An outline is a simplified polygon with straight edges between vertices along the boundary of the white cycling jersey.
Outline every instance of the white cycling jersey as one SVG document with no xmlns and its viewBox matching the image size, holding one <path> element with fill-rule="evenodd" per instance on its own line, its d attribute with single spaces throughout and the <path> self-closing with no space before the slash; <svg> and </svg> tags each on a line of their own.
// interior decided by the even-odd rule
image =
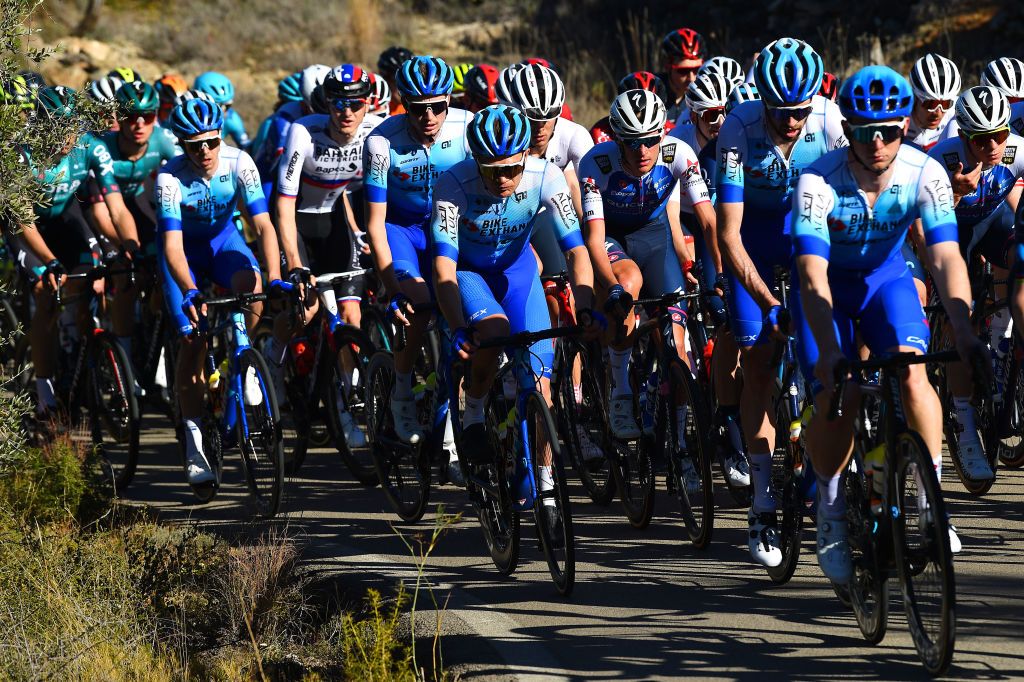
<svg viewBox="0 0 1024 682">
<path fill-rule="evenodd" d="M 547 160 L 563 171 L 570 164 L 577 170 L 582 157 L 595 145 L 588 130 L 579 124 L 559 117 L 556 121 L 553 132 L 543 156 Z"/>
<path fill-rule="evenodd" d="M 927 151 L 947 137 L 945 134 L 946 129 L 955 118 L 955 111 L 952 109 L 946 111 L 938 126 L 933 129 L 919 128 L 912 115 L 909 119 L 909 127 L 905 138 L 905 142 L 912 144 L 920 149 Z"/>
<path fill-rule="evenodd" d="M 285 150 L 278 168 L 278 191 L 281 196 L 298 197 L 296 211 L 303 213 L 329 213 L 343 192 L 359 189 L 362 185 L 363 171 L 362 155 L 365 138 L 384 119 L 368 113 L 350 141 L 342 146 L 330 136 L 330 115 L 314 114 L 299 119 L 290 126 Z"/>
</svg>

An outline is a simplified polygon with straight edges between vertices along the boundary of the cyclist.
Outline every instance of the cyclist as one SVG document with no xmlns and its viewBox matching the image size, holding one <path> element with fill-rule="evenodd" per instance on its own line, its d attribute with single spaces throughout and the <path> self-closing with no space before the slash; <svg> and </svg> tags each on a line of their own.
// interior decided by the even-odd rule
<svg viewBox="0 0 1024 682">
<path fill-rule="evenodd" d="M 807 42 L 783 37 L 765 46 L 755 61 L 754 80 L 762 101 L 738 104 L 724 121 L 718 139 L 717 194 L 718 232 L 723 261 L 727 267 L 729 315 L 733 334 L 740 348 L 743 382 L 740 399 L 741 424 L 749 456 L 754 496 L 749 513 L 748 547 L 755 562 L 771 567 L 780 565 L 782 558 L 777 529 L 776 505 L 771 483 L 771 455 L 776 440 L 770 404 L 775 368 L 769 368 L 781 306 L 771 290 L 775 269 L 788 266 L 792 254 L 788 240 L 790 195 L 801 170 L 829 151 L 846 143 L 840 124 L 842 118 L 835 104 L 817 95 L 824 70 L 819 56 Z"/>
<path fill-rule="evenodd" d="M 676 121 L 685 110 L 685 94 L 690 83 L 694 81 L 706 57 L 706 47 L 702 35 L 690 28 L 681 28 L 667 34 L 663 39 L 660 48 L 664 71 L 662 77 L 669 89 L 669 97 L 666 101 L 668 121 Z"/>
<path fill-rule="evenodd" d="M 407 327 L 407 346 L 395 353 L 395 385 L 390 404 L 396 435 L 405 442 L 416 444 L 424 434 L 418 419 L 411 381 L 414 361 L 422 343 L 430 315 L 411 313 L 408 303 L 423 304 L 432 300 L 426 279 L 430 272 L 427 232 L 432 204 L 432 189 L 437 177 L 467 156 L 466 127 L 473 115 L 463 109 L 448 108 L 453 79 L 451 69 L 443 60 L 430 56 L 417 56 L 403 63 L 396 76 L 396 86 L 406 113 L 389 117 L 366 137 L 363 159 L 366 200 L 366 228 L 376 269 L 391 299 L 389 307 L 397 321 Z M 445 436 L 445 446 L 449 454 L 448 475 L 457 475 L 458 461 L 449 420 Z"/>
<path fill-rule="evenodd" d="M 1000 90 L 1007 98 L 1010 106 L 1024 100 L 1024 63 L 1020 59 L 1009 57 L 1004 57 L 993 60 L 987 64 L 980 77 L 981 85 L 992 86 Z"/>
<path fill-rule="evenodd" d="M 489 64 L 478 64 L 465 75 L 465 94 L 464 103 L 467 110 L 474 113 L 484 108 L 498 103 L 495 87 L 500 73 L 497 68 Z"/>
<path fill-rule="evenodd" d="M 701 176 L 693 150 L 681 140 L 663 140 L 666 120 L 665 105 L 653 92 L 636 89 L 620 94 L 612 104 L 610 118 L 616 141 L 598 144 L 584 157 L 580 168 L 587 245 L 594 265 L 596 284 L 605 295 L 605 309 L 615 314 L 628 334 L 632 316 L 632 301 L 642 289 L 656 296 L 684 290 L 686 283 L 681 263 L 687 261 L 681 229 L 669 221 L 670 213 L 679 210 L 670 203 L 676 188 L 695 213 L 700 227 L 713 233 L 714 219 L 705 182 Z M 640 429 L 633 411 L 632 389 L 629 380 L 630 342 L 609 343 L 609 366 L 613 381 L 609 413 L 611 430 L 618 439 L 640 438 Z M 679 355 L 686 360 L 684 337 L 686 314 L 681 308 L 673 307 L 674 334 Z M 693 482 L 696 474 L 688 457 L 683 460 L 689 463 L 688 482 Z M 687 415 L 682 411 L 675 416 L 684 423 Z M 679 429 L 680 447 L 684 447 L 682 437 L 685 429 Z"/>
<path fill-rule="evenodd" d="M 382 118 L 386 118 L 390 115 L 391 87 L 382 75 L 370 73 L 370 77 L 373 90 L 368 109 L 368 113 Z"/>
<path fill-rule="evenodd" d="M 107 72 L 106 77 L 111 77 L 119 79 L 124 83 L 133 82 L 145 82 L 145 79 L 134 69 L 130 67 L 117 67 Z"/>
<path fill-rule="evenodd" d="M 19 114 L 23 120 L 28 120 L 34 109 L 34 93 L 23 76 L 15 75 L 1 85 L 0 90 L 0 105 L 17 107 Z"/>
<path fill-rule="evenodd" d="M 153 83 L 160 100 L 160 107 L 158 111 L 158 122 L 162 124 L 167 118 L 174 107 L 177 103 L 177 98 L 189 89 L 187 82 L 181 75 L 174 73 L 165 73 Z"/>
<path fill-rule="evenodd" d="M 876 356 L 896 352 L 926 353 L 930 335 L 911 275 L 899 251 L 912 221 L 921 220 L 927 246 L 923 252 L 949 317 L 961 358 L 988 361 L 986 350 L 972 330 L 969 319 L 971 296 L 966 267 L 958 249 L 952 187 L 940 164 L 902 140 L 913 111 L 911 87 L 902 76 L 886 66 L 868 66 L 844 81 L 839 98 L 850 148 L 833 151 L 811 164 L 801 175 L 792 200 L 794 243 L 799 286 L 793 308 L 801 365 L 806 377 L 814 377 L 815 411 L 807 431 L 807 444 L 818 480 L 817 554 L 823 573 L 836 584 L 847 584 L 852 573 L 841 474 L 852 452 L 855 403 L 849 404 L 842 418 L 832 423 L 827 418 L 838 363 L 857 357 L 858 337 Z M 932 455 L 937 473 L 941 473 L 942 408 L 923 365 L 912 365 L 901 378 L 908 423 L 919 432 Z M 960 543 L 950 525 L 950 546 L 958 552 Z"/>
<path fill-rule="evenodd" d="M 823 75 L 822 83 L 818 94 L 834 102 L 837 100 L 840 84 L 838 77 L 831 73 L 826 71 Z"/>
<path fill-rule="evenodd" d="M 210 71 L 202 74 L 196 78 L 193 85 L 194 89 L 208 93 L 221 108 L 224 114 L 224 137 L 231 137 L 239 148 L 245 150 L 249 148 L 251 141 L 245 129 L 244 122 L 236 110 L 232 108 L 235 92 L 233 83 L 223 74 Z"/>
<path fill-rule="evenodd" d="M 998 279 L 1005 280 L 1009 263 L 1009 252 L 1014 240 L 1014 217 L 1021 193 L 1021 179 L 1024 174 L 1024 138 L 1011 134 L 1009 126 L 1010 106 L 1007 97 L 993 86 L 976 86 L 962 93 L 954 106 L 959 135 L 936 144 L 928 154 L 945 168 L 952 184 L 961 251 L 969 264 L 976 255 L 981 255 L 996 271 Z M 956 420 L 961 429 L 956 453 L 968 478 L 989 481 L 994 475 L 986 457 L 978 431 L 971 397 L 972 389 L 967 368 L 961 362 L 948 367 Z M 990 320 L 993 347 L 998 361 L 1008 351 L 1011 322 L 1009 310 L 1004 308 L 995 313 Z M 1002 386 L 997 386 L 994 395 L 1002 395 Z M 1002 361 L 996 363 L 997 370 L 1003 367 Z M 1006 377 L 997 376 L 997 381 L 1002 383 Z"/>
<path fill-rule="evenodd" d="M 683 140 L 698 154 L 707 144 L 717 138 L 725 117 L 725 108 L 733 86 L 723 75 L 711 69 L 699 75 L 688 87 L 685 97 L 686 113 L 677 120 L 670 136 Z"/>
<path fill-rule="evenodd" d="M 593 273 L 565 177 L 556 165 L 528 153 L 532 125 L 523 112 L 503 104 L 482 109 L 471 122 L 466 136 L 473 156 L 457 163 L 439 177 L 434 188 L 435 204 L 430 225 L 433 244 L 433 277 L 439 305 L 452 331 L 453 350 L 464 359 L 473 356 L 463 415 L 463 450 L 475 465 L 493 461 L 484 422 L 484 401 L 497 372 L 498 349 L 477 350 L 475 344 L 492 337 L 550 328 L 544 296 L 529 243 L 534 221 L 542 207 L 553 216 L 551 227 L 567 260 L 582 323 L 592 328 L 602 318 L 592 311 Z M 534 374 L 539 377 L 543 394 L 550 401 L 550 371 L 554 355 L 551 341 L 532 346 Z M 540 452 L 541 491 L 552 490 L 550 450 Z M 551 529 L 559 525 L 554 499 L 545 502 L 545 518 Z"/>
<path fill-rule="evenodd" d="M 729 96 L 726 107 L 726 113 L 727 115 L 738 105 L 744 102 L 751 101 L 760 101 L 760 95 L 755 84 L 751 82 L 747 82 L 739 85 L 734 88 Z"/>
<path fill-rule="evenodd" d="M 392 94 L 390 102 L 390 115 L 405 113 L 401 94 L 396 88 L 396 77 L 399 70 L 406 61 L 414 57 L 413 51 L 401 46 L 392 46 L 383 51 L 380 55 L 377 64 L 377 73 L 383 76 Z"/>
<path fill-rule="evenodd" d="M 76 194 L 92 173 L 118 232 L 134 233 L 134 221 L 125 204 L 113 172 L 111 155 L 106 145 L 91 133 L 80 133 L 72 120 L 76 113 L 76 92 L 64 86 L 40 87 L 36 94 L 36 119 L 67 128 L 66 138 L 58 159 L 51 168 L 37 169 L 28 149 L 19 150 L 22 161 L 34 169 L 45 196 L 44 200 L 34 206 L 35 223 L 24 225 L 5 225 L 5 231 L 10 249 L 32 289 L 36 307 L 30 322 L 29 336 L 37 390 L 37 414 L 46 417 L 56 409 L 53 380 L 55 375 L 54 335 L 57 312 L 53 293 L 65 274 L 93 263 L 98 241 L 84 216 Z M 70 294 L 81 291 L 81 284 L 77 281 L 68 287 Z M 88 311 L 84 306 L 79 306 L 79 323 Z"/>
<path fill-rule="evenodd" d="M 118 124 L 117 116 L 114 111 L 115 105 L 115 95 L 118 89 L 123 83 L 122 79 L 113 76 L 109 76 L 89 82 L 83 93 L 91 100 L 109 111 L 109 115 L 105 120 L 105 131 L 116 131 Z"/>
<path fill-rule="evenodd" d="M 627 90 L 638 89 L 650 90 L 665 103 L 667 96 L 667 89 L 662 79 L 650 72 L 638 71 L 629 74 L 619 81 L 617 94 L 621 94 Z M 608 122 L 609 117 L 605 116 L 591 127 L 590 134 L 595 144 L 613 140 L 613 132 Z M 670 132 L 674 127 L 674 122 L 670 120 L 666 122 L 666 132 Z"/>
<path fill-rule="evenodd" d="M 466 108 L 464 100 L 466 92 L 466 75 L 473 69 L 474 65 L 469 63 L 461 63 L 452 67 L 453 73 L 453 89 L 451 97 L 452 104 L 461 108 Z"/>
<path fill-rule="evenodd" d="M 914 94 L 913 110 L 910 120 L 906 140 L 926 152 L 941 139 L 946 127 L 954 118 L 954 103 L 959 94 L 961 86 L 961 77 L 955 64 L 947 58 L 937 54 L 929 53 L 915 62 L 909 77 L 909 81 Z"/>
<path fill-rule="evenodd" d="M 180 338 L 175 381 L 183 423 L 188 482 L 195 487 L 213 484 L 216 478 L 203 451 L 201 424 L 205 383 L 202 378 L 206 353 L 206 339 L 193 334 L 205 312 L 199 287 L 210 280 L 237 293 L 262 291 L 260 267 L 232 221 L 237 203 L 243 203 L 259 236 L 272 289 L 280 286 L 280 251 L 255 164 L 246 152 L 222 143 L 223 112 L 219 105 L 197 98 L 176 106 L 167 121 L 168 128 L 179 140 L 185 153 L 164 165 L 158 174 L 155 192 L 158 230 L 161 236 L 159 255 L 163 294 Z M 258 404 L 263 395 L 254 371 L 242 379 L 246 404 Z M 256 304 L 246 315 L 250 331 L 257 323 L 262 306 Z"/>
<path fill-rule="evenodd" d="M 278 84 L 278 99 L 274 106 L 274 111 L 262 121 L 253 139 L 251 148 L 253 157 L 257 164 L 257 168 L 261 170 L 261 177 L 264 177 L 258 156 L 264 148 L 277 111 L 289 103 L 301 103 L 303 99 L 301 88 L 301 72 L 294 72 L 281 79 Z"/>
<path fill-rule="evenodd" d="M 729 91 L 745 82 L 745 75 L 742 67 L 736 60 L 723 56 L 716 56 L 705 62 L 698 72 L 698 77 L 702 74 L 711 71 L 719 74 L 730 84 Z"/>
</svg>

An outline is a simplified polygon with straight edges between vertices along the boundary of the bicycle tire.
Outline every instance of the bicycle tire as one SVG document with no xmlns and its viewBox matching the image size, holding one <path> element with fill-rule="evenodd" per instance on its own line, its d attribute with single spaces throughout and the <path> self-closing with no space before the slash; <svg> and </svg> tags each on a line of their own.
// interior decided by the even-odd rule
<svg viewBox="0 0 1024 682">
<path fill-rule="evenodd" d="M 215 475 L 214 485 L 193 486 L 189 485 L 199 504 L 206 504 L 216 497 L 222 479 L 223 469 L 223 446 L 218 424 L 210 418 L 204 418 L 200 425 L 203 441 L 203 452 Z M 175 425 L 175 435 L 178 445 L 181 464 L 183 472 L 187 475 L 187 461 L 184 440 L 183 425 L 179 416 L 174 419 Z"/>
<path fill-rule="evenodd" d="M 612 437 L 611 442 L 611 468 L 617 492 L 628 522 L 636 529 L 644 529 L 649 525 L 653 515 L 655 491 L 655 479 L 652 454 L 661 451 L 657 443 L 661 442 L 659 427 L 664 428 L 657 420 L 657 408 L 648 406 L 655 416 L 655 432 L 653 437 L 644 434 L 642 420 L 640 438 L 625 440 Z M 633 346 L 630 362 L 630 380 L 633 391 L 633 409 L 635 415 L 641 415 L 640 392 L 646 390 L 647 377 L 657 370 L 656 351 L 650 341 L 652 336 L 648 335 Z"/>
<path fill-rule="evenodd" d="M 898 435 L 895 471 L 889 482 L 895 494 L 895 512 L 892 526 L 895 556 L 907 621 L 918 656 L 930 674 L 937 677 L 946 671 L 952 659 L 955 643 L 955 583 L 945 507 L 931 458 L 919 434 L 909 431 Z"/>
<path fill-rule="evenodd" d="M 847 517 L 853 573 L 847 591 L 857 623 L 865 640 L 872 645 L 878 644 L 884 637 L 887 629 L 889 596 L 887 574 L 879 559 L 876 543 L 876 519 L 871 510 L 869 482 L 865 474 L 861 453 L 856 453 L 844 474 L 843 483 L 846 495 Z"/>
<path fill-rule="evenodd" d="M 782 561 L 778 566 L 765 568 L 773 583 L 780 585 L 787 583 L 792 577 L 799 563 L 805 508 L 797 467 L 802 465 L 803 449 L 800 441 L 794 442 L 790 439 L 791 424 L 796 417 L 790 414 L 789 401 L 786 394 L 780 393 L 777 398 L 775 417 L 776 430 L 775 445 L 772 455 L 772 486 L 778 496 L 779 526 L 779 536 Z"/>
<path fill-rule="evenodd" d="M 395 376 L 393 355 L 379 350 L 371 359 L 367 370 L 368 380 L 366 413 L 367 417 L 367 435 L 377 475 L 386 498 L 398 517 L 406 522 L 413 523 L 419 521 L 425 513 L 430 496 L 430 463 L 422 440 L 416 446 L 400 442 L 395 435 L 390 402 Z"/>
<path fill-rule="evenodd" d="M 507 427 L 508 404 L 504 399 L 500 382 L 491 391 L 485 404 L 485 425 L 495 460 L 483 467 L 484 474 L 495 494 L 477 489 L 471 491 L 477 498 L 479 520 L 491 560 L 500 573 L 510 576 L 517 568 L 520 554 L 521 534 L 521 519 L 513 504 L 510 474 L 516 469 L 515 437 Z M 505 424 L 504 435 L 501 435 L 501 424 Z"/>
<path fill-rule="evenodd" d="M 243 470 L 256 514 L 263 518 L 271 518 L 277 514 L 281 506 L 285 476 L 283 451 L 278 404 L 269 369 L 261 353 L 254 348 L 249 347 L 242 350 L 238 357 L 237 365 L 240 379 L 241 394 L 235 397 L 236 407 L 239 411 L 236 422 L 238 446 L 242 456 Z M 250 368 L 254 370 L 262 395 L 261 403 L 247 406 L 244 394 Z"/>
<path fill-rule="evenodd" d="M 24 334 L 21 327 L 15 308 L 13 300 L 9 294 L 4 293 L 0 295 L 0 361 L 7 368 L 14 357 L 14 352 L 18 338 Z"/>
<path fill-rule="evenodd" d="M 394 351 L 394 331 L 392 326 L 387 320 L 386 315 L 376 306 L 364 304 L 361 308 L 360 327 L 376 349 L 390 352 Z"/>
<path fill-rule="evenodd" d="M 281 427 L 284 444 L 284 463 L 286 476 L 296 476 L 304 463 L 311 441 L 310 435 L 313 428 L 311 410 L 305 391 L 306 382 L 302 377 L 286 375 L 284 382 L 286 393 L 288 397 L 288 409 L 281 414 Z"/>
<path fill-rule="evenodd" d="M 120 494 L 132 481 L 137 467 L 140 447 L 139 438 L 141 417 L 138 402 L 134 392 L 135 384 L 131 365 L 124 350 L 109 333 L 103 332 L 91 337 L 89 351 L 89 378 L 88 397 L 90 433 L 93 447 L 104 459 L 111 470 L 116 494 Z"/>
<path fill-rule="evenodd" d="M 575 575 L 575 543 L 571 506 L 562 458 L 563 456 L 554 419 L 542 395 L 535 391 L 526 396 L 525 413 L 522 417 L 526 424 L 534 484 L 537 494 L 534 504 L 534 516 L 550 575 L 560 596 L 568 597 L 573 591 Z M 542 469 L 538 455 L 545 440 L 550 447 L 552 491 L 541 491 Z M 554 500 L 554 507 L 558 512 L 560 538 L 552 535 L 545 519 L 545 506 L 548 499 Z"/>
<path fill-rule="evenodd" d="M 692 544 L 700 550 L 709 546 L 713 533 L 715 512 L 714 491 L 711 464 L 710 425 L 705 403 L 701 395 L 699 386 L 690 371 L 678 357 L 669 357 L 669 385 L 665 396 L 659 396 L 661 413 L 665 426 L 664 437 L 661 441 L 666 449 L 665 455 L 670 463 L 670 474 L 673 478 L 673 487 L 679 502 L 685 528 Z M 680 392 L 687 410 L 687 416 L 683 441 L 686 445 L 685 454 L 676 447 L 678 437 L 676 411 L 678 398 L 666 401 L 665 397 L 677 396 Z M 700 486 L 693 493 L 686 490 L 683 457 L 689 457 Z"/>
<path fill-rule="evenodd" d="M 1024 466 L 1024 416 L 1024 363 L 1017 348 L 1016 334 L 1011 343 L 1010 351 L 1011 357 L 1009 378 L 1005 387 L 1011 389 L 1008 393 L 1004 391 L 1003 411 L 1000 415 L 1001 434 L 999 459 L 1002 466 L 1015 469 Z"/>
<path fill-rule="evenodd" d="M 376 351 L 373 344 L 362 330 L 350 325 L 341 325 L 334 331 L 334 347 L 341 353 L 349 353 L 349 359 L 353 364 L 353 381 L 346 382 L 334 352 L 329 352 L 325 367 L 329 370 L 324 376 L 321 384 L 322 396 L 321 401 L 325 409 L 327 426 L 341 459 L 357 481 L 365 486 L 376 486 L 380 481 L 368 444 L 357 448 L 348 443 L 340 416 L 343 409 L 348 413 L 358 429 L 365 435 L 366 417 L 366 406 L 365 395 L 367 371 L 372 357 Z"/>
</svg>

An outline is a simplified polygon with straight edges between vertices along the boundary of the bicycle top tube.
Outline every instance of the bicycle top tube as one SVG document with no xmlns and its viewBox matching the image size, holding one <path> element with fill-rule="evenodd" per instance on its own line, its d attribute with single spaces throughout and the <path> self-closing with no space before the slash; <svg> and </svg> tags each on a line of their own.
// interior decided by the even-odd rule
<svg viewBox="0 0 1024 682">
<path fill-rule="evenodd" d="M 633 304 L 634 308 L 644 306 L 644 307 L 651 306 L 662 308 L 668 307 L 685 300 L 695 299 L 701 296 L 701 292 L 690 292 L 676 291 L 657 297 L 634 299 Z"/>
<path fill-rule="evenodd" d="M 540 341 L 574 335 L 582 334 L 582 328 L 576 327 L 558 327 L 534 332 L 526 331 L 510 335 L 490 338 L 483 341 L 478 345 L 478 349 L 493 348 L 526 347 Z"/>
<path fill-rule="evenodd" d="M 365 275 L 372 272 L 372 269 L 360 269 L 346 272 L 327 273 L 316 276 L 316 285 L 318 288 L 330 285 L 337 281 L 342 281 Z"/>
</svg>

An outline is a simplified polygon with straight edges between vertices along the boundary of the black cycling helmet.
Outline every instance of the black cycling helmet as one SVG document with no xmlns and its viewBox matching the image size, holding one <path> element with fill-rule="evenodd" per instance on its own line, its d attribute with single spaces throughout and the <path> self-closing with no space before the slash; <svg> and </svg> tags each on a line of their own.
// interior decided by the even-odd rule
<svg viewBox="0 0 1024 682">
<path fill-rule="evenodd" d="M 35 89 L 46 87 L 49 85 L 44 76 L 38 72 L 30 70 L 23 70 L 18 72 L 18 75 L 22 77 L 30 88 Z"/>
<path fill-rule="evenodd" d="M 392 46 L 383 51 L 380 55 L 377 64 L 378 71 L 387 77 L 393 77 L 401 65 L 406 61 L 414 56 L 413 52 L 407 48 L 399 46 Z"/>
</svg>

